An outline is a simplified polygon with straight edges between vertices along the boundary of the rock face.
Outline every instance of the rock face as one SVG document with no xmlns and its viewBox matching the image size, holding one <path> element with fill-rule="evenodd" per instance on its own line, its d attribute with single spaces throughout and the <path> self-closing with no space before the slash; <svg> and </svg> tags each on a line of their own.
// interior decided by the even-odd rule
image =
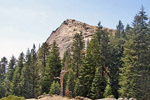
<svg viewBox="0 0 150 100">
<path fill-rule="evenodd" d="M 62 58 L 64 53 L 68 47 L 69 48 L 70 48 L 73 42 L 73 38 L 76 33 L 82 33 L 83 36 L 85 41 L 85 47 L 87 42 L 89 39 L 90 41 L 93 35 L 96 31 L 97 30 L 97 26 L 87 25 L 89 24 L 83 23 L 72 19 L 68 19 L 66 20 L 54 31 L 53 31 L 46 41 L 50 46 L 53 42 L 55 40 L 58 45 L 60 53 L 60 57 Z M 114 30 L 105 28 L 102 29 L 107 29 L 107 31 L 112 32 L 114 32 Z"/>
</svg>

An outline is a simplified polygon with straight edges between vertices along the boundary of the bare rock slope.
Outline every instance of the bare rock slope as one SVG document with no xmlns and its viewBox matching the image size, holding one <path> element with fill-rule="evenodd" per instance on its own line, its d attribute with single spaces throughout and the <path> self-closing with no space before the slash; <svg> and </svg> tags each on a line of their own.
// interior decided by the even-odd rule
<svg viewBox="0 0 150 100">
<path fill-rule="evenodd" d="M 89 40 L 91 40 L 92 36 L 96 31 L 97 30 L 97 26 L 87 25 L 89 24 L 83 23 L 72 19 L 68 19 L 66 20 L 54 31 L 53 31 L 46 41 L 50 46 L 53 43 L 54 39 L 58 45 L 60 51 L 60 55 L 61 59 L 63 57 L 63 53 L 65 52 L 67 48 L 70 48 L 73 42 L 73 38 L 76 33 L 80 33 L 82 32 L 85 42 L 85 46 L 86 45 L 86 41 Z M 106 28 L 102 28 L 104 29 L 108 29 L 106 30 L 109 31 L 114 32 L 114 30 Z"/>
</svg>

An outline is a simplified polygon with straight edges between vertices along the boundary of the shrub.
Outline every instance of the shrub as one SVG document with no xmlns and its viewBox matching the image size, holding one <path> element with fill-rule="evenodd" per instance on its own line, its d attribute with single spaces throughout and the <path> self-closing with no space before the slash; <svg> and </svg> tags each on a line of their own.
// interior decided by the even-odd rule
<svg viewBox="0 0 150 100">
<path fill-rule="evenodd" d="M 111 95 L 112 95 L 111 87 L 108 83 L 107 85 L 104 92 L 104 97 L 106 98 L 110 96 Z"/>
<path fill-rule="evenodd" d="M 52 85 L 51 86 L 49 94 L 58 94 L 59 96 L 60 92 L 60 84 L 57 82 L 53 81 Z"/>
<path fill-rule="evenodd" d="M 114 95 L 109 95 L 108 98 L 115 98 Z"/>
<path fill-rule="evenodd" d="M 5 97 L 1 99 L 0 100 L 25 100 L 25 98 L 23 97 L 19 97 L 12 95 L 7 96 L 9 97 Z"/>
</svg>

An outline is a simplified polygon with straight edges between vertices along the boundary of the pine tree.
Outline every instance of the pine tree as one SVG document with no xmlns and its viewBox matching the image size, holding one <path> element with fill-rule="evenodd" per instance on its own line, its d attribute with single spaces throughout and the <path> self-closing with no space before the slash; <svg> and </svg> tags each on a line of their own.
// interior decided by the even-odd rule
<svg viewBox="0 0 150 100">
<path fill-rule="evenodd" d="M 138 73 L 137 63 L 136 48 L 134 42 L 135 44 L 134 40 L 130 39 L 131 40 L 127 40 L 129 41 L 125 43 L 124 48 L 124 57 L 122 59 L 124 63 L 122 68 L 120 68 L 121 74 L 120 72 L 120 77 L 119 81 L 120 81 L 119 83 L 121 87 L 119 90 L 119 92 L 122 98 L 123 97 L 136 97 L 136 93 L 138 93 L 137 79 L 139 78 Z"/>
<path fill-rule="evenodd" d="M 15 68 L 15 71 L 13 77 L 11 86 L 11 90 L 12 94 L 19 96 L 23 95 L 21 93 L 21 88 L 22 90 L 21 86 L 20 82 L 22 82 L 20 80 L 22 68 L 24 67 L 24 53 L 21 53 L 18 60 L 17 64 Z"/>
<path fill-rule="evenodd" d="M 5 82 L 5 85 L 6 89 L 5 87 L 6 91 L 5 95 L 7 96 L 11 94 L 11 89 L 10 91 L 11 86 L 11 83 L 13 78 L 14 70 L 15 72 L 16 58 L 13 56 L 12 56 L 9 62 L 7 70 Z"/>
<path fill-rule="evenodd" d="M 51 85 L 50 89 L 49 94 L 55 94 L 59 95 L 60 93 L 60 84 L 57 82 L 53 81 L 53 83 Z"/>
<path fill-rule="evenodd" d="M 57 80 L 55 87 L 56 94 L 59 95 L 60 93 L 60 85 Z"/>
<path fill-rule="evenodd" d="M 150 66 L 148 62 L 149 62 L 149 58 L 150 54 L 149 49 L 150 43 L 147 25 L 147 14 L 146 16 L 143 8 L 142 6 L 140 13 L 135 16 L 133 24 L 133 29 L 131 34 L 130 32 L 130 37 L 128 41 L 125 45 L 124 56 L 122 59 L 124 63 L 123 66 L 124 67 L 119 70 L 121 70 L 120 77 L 120 83 L 121 87 L 119 91 L 121 95 L 121 96 L 134 97 L 141 100 L 144 99 L 148 99 L 150 94 L 149 93 L 150 88 L 148 84 L 150 84 L 149 76 L 149 72 Z M 132 34 L 132 38 L 131 36 Z"/>
<path fill-rule="evenodd" d="M 110 49 L 109 51 L 110 47 L 109 42 L 109 36 L 108 38 L 109 32 L 108 34 L 107 30 L 102 30 L 101 27 L 103 26 L 99 25 L 101 26 L 97 26 L 99 27 L 94 37 L 94 40 L 95 38 L 98 43 L 98 47 L 96 48 L 99 48 L 99 53 L 97 53 L 101 55 L 98 55 L 100 59 L 99 58 L 99 63 L 100 65 L 96 67 L 102 67 L 99 69 L 102 69 L 102 74 L 101 72 L 102 76 L 103 77 L 104 77 L 104 73 L 107 73 L 106 69 L 107 69 L 109 62 L 110 58 L 109 60 L 109 53 Z"/>
<path fill-rule="evenodd" d="M 45 69 L 44 77 L 43 78 L 42 91 L 48 93 L 49 91 L 49 89 L 54 79 L 54 77 L 59 77 L 61 69 L 61 63 L 59 55 L 59 47 L 58 49 L 57 45 L 55 40 L 52 45 L 51 52 L 50 50 L 50 55 L 48 61 L 48 63 Z"/>
<path fill-rule="evenodd" d="M 0 69 L 1 73 L 5 74 L 6 72 L 7 67 L 6 69 L 7 65 L 8 62 L 6 57 L 3 57 L 1 60 L 1 71 Z"/>
<path fill-rule="evenodd" d="M 131 28 L 129 24 L 127 24 L 125 30 L 125 32 L 128 32 Z"/>
<path fill-rule="evenodd" d="M 136 15 L 134 19 L 133 26 L 134 27 L 133 30 L 135 33 L 136 34 L 135 41 L 137 45 L 136 46 L 137 61 L 138 65 L 137 64 L 138 68 L 138 71 L 141 76 L 139 79 L 139 89 L 141 96 L 139 95 L 137 95 L 137 98 L 144 99 L 148 99 L 150 94 L 149 95 L 150 88 L 148 84 L 150 84 L 149 76 L 150 70 L 149 71 L 150 67 L 149 62 L 150 51 L 149 53 L 150 39 L 149 35 L 150 31 L 148 29 L 148 18 L 145 11 L 144 10 L 143 6 L 137 15 Z"/>
<path fill-rule="evenodd" d="M 147 29 L 147 22 L 148 18 L 145 11 L 144 12 L 144 7 L 142 6 L 140 11 L 139 12 L 134 18 L 133 25 L 135 33 L 145 33 Z"/>
<path fill-rule="evenodd" d="M 108 80 L 107 85 L 105 89 L 104 96 L 106 98 L 112 95 L 112 89 L 110 83 L 110 79 L 108 77 Z"/>
<path fill-rule="evenodd" d="M 98 69 L 102 72 L 100 72 L 100 76 L 102 79 L 101 87 L 98 87 L 104 92 L 105 87 L 107 83 L 106 80 L 108 71 L 107 70 L 109 65 L 110 59 L 111 61 L 110 57 L 110 53 L 109 55 L 110 51 L 109 39 L 108 35 L 110 34 L 106 31 L 108 30 L 102 30 L 101 27 L 103 26 L 98 26 L 98 29 L 95 35 L 94 40 L 95 38 L 98 43 L 98 46 L 97 47 L 99 51 L 97 54 L 98 59 L 96 60 L 99 60 L 97 65 L 96 68 L 100 68 Z"/>
<path fill-rule="evenodd" d="M 28 48 L 27 53 L 25 59 L 25 63 L 21 73 L 22 73 L 21 76 L 20 80 L 21 80 L 22 93 L 22 97 L 23 96 L 26 98 L 31 98 L 33 96 L 32 93 L 32 82 L 30 74 L 31 76 L 31 70 L 30 69 L 32 65 L 31 64 L 31 53 L 29 49 Z"/>
<path fill-rule="evenodd" d="M 7 72 L 7 79 L 11 82 L 13 78 L 14 70 L 15 72 L 16 59 L 14 56 L 12 56 L 10 61 L 9 62 Z"/>
<path fill-rule="evenodd" d="M 102 77 L 100 77 L 100 72 L 101 72 L 97 67 L 95 74 L 92 84 L 91 88 L 90 97 L 90 98 L 95 100 L 96 99 L 104 97 L 103 96 L 103 90 L 101 90 L 102 88 L 101 89 L 102 84 L 101 86 L 102 82 Z"/>
<path fill-rule="evenodd" d="M 40 69 L 41 76 L 39 77 L 43 77 L 45 67 L 46 67 L 48 61 L 49 53 L 50 46 L 45 42 L 46 43 L 43 43 L 39 50 L 37 57 L 37 62 L 38 66 Z"/>
<path fill-rule="evenodd" d="M 116 99 L 117 98 L 119 97 L 118 89 L 120 88 L 119 83 L 119 79 L 118 81 L 119 75 L 119 68 L 123 67 L 122 66 L 122 62 L 123 63 L 121 59 L 123 55 L 124 46 L 123 46 L 126 40 L 127 39 L 126 34 L 131 29 L 129 25 L 128 24 L 126 30 L 124 30 L 124 26 L 122 22 L 120 20 L 119 23 L 117 26 L 117 27 L 116 31 L 115 36 L 111 36 L 110 38 L 109 53 L 109 57 L 110 61 L 109 59 L 108 73 L 107 73 L 110 79 L 110 85 L 112 89 L 112 95 L 114 95 Z"/>
<path fill-rule="evenodd" d="M 75 81 L 74 83 L 75 79 L 75 76 L 73 72 L 74 71 L 69 71 L 68 74 L 68 76 L 66 84 L 66 90 L 72 91 L 73 92 L 74 91 Z"/>
<path fill-rule="evenodd" d="M 100 63 L 98 59 L 100 59 L 100 55 L 99 57 L 100 54 L 98 46 L 98 42 L 94 39 L 92 39 L 88 47 L 86 52 L 87 52 L 84 59 L 83 58 L 83 63 L 81 67 L 79 79 L 80 79 L 80 83 L 81 87 L 80 90 L 82 91 L 80 95 L 86 97 L 86 96 L 89 97 L 90 90 L 90 86 L 91 87 L 94 76 L 95 75 L 96 67 L 99 66 Z"/>
<path fill-rule="evenodd" d="M 83 96 L 88 96 L 88 98 L 91 94 L 91 92 L 90 87 L 92 86 L 92 82 L 95 74 L 96 68 L 99 68 L 101 71 L 99 75 L 99 78 L 100 76 L 102 80 L 101 81 L 100 87 L 96 87 L 100 89 L 103 93 L 105 88 L 106 82 L 105 80 L 107 76 L 106 72 L 107 73 L 109 58 L 109 46 L 108 41 L 109 43 L 108 32 L 106 30 L 102 30 L 102 27 L 100 23 L 98 24 L 99 26 L 97 27 L 99 27 L 97 31 L 94 35 L 93 39 L 90 42 L 88 48 L 86 52 L 85 58 L 84 58 L 80 73 L 80 78 L 79 76 L 81 88 L 79 89 L 82 91 L 81 94 Z"/>
<path fill-rule="evenodd" d="M 36 66 L 38 69 L 38 73 L 39 71 L 38 76 L 39 80 L 38 85 L 39 83 L 38 90 L 39 94 L 40 94 L 45 91 L 42 90 L 42 85 L 41 85 L 43 82 L 43 78 L 46 66 L 47 66 L 49 54 L 50 54 L 49 49 L 50 51 L 50 47 L 46 42 L 44 43 L 43 43 L 41 47 L 38 51 L 37 59 L 36 64 L 38 66 Z"/>
<path fill-rule="evenodd" d="M 75 85 L 73 93 L 73 97 L 79 96 L 81 94 L 80 87 L 80 80 L 77 78 L 75 82 Z"/>
<path fill-rule="evenodd" d="M 124 26 L 122 22 L 121 21 L 120 19 L 119 22 L 117 26 L 116 25 L 117 28 L 116 35 L 115 35 L 117 38 L 124 37 L 125 33 L 124 35 Z"/>
<path fill-rule="evenodd" d="M 120 43 L 120 41 L 124 41 L 123 39 L 119 38 L 112 39 L 111 37 L 110 44 L 110 49 L 111 47 L 110 52 L 110 58 L 108 58 L 112 60 L 109 61 L 108 74 L 109 78 L 110 76 L 110 85 L 112 89 L 112 94 L 116 97 L 114 98 L 118 98 L 119 97 L 118 90 L 120 88 L 119 83 L 119 79 L 118 81 L 119 77 L 119 71 L 120 73 L 119 68 L 123 67 L 122 66 L 122 62 L 123 63 L 121 59 L 123 55 L 123 52 L 124 48 L 122 43 Z"/>
<path fill-rule="evenodd" d="M 77 33 L 75 34 L 73 40 L 74 38 L 73 42 L 72 47 L 73 56 L 72 54 L 73 58 L 73 64 L 74 66 L 73 70 L 74 70 L 76 74 L 76 78 L 78 78 L 79 74 L 80 67 L 79 69 L 80 65 L 81 66 L 83 55 L 84 42 L 83 38 L 82 33 L 79 34 Z"/>
<path fill-rule="evenodd" d="M 0 98 L 5 96 L 6 92 L 6 90 L 7 86 L 5 89 L 5 80 L 6 72 L 7 62 L 7 58 L 5 57 L 3 57 L 0 62 Z"/>
<path fill-rule="evenodd" d="M 31 71 L 30 75 L 31 79 L 32 91 L 32 97 L 37 97 L 40 93 L 39 94 L 40 90 L 40 85 L 39 72 L 39 68 L 37 66 L 37 62 L 36 64 L 37 60 L 37 56 L 35 44 L 33 44 L 33 48 L 31 50 L 31 60 L 30 73 Z"/>
</svg>

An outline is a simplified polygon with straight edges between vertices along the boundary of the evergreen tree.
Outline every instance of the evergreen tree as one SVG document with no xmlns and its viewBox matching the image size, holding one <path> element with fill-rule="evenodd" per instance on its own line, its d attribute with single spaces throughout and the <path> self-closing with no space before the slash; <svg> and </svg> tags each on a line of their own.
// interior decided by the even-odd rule
<svg viewBox="0 0 150 100">
<path fill-rule="evenodd" d="M 119 92 L 122 98 L 123 97 L 136 97 L 136 95 L 138 92 L 137 80 L 139 79 L 137 67 L 137 62 L 136 62 L 137 60 L 136 49 L 134 40 L 130 39 L 131 40 L 127 40 L 129 41 L 125 43 L 124 48 L 124 57 L 122 59 L 124 63 L 122 68 L 120 68 L 121 74 L 120 72 L 120 77 L 119 81 L 120 81 L 119 83 L 121 87 L 119 90 Z"/>
<path fill-rule="evenodd" d="M 2 83 L 5 78 L 6 74 L 7 62 L 8 62 L 6 57 L 3 57 L 0 62 L 0 79 Z"/>
<path fill-rule="evenodd" d="M 137 43 L 136 48 L 137 61 L 138 71 L 141 77 L 139 79 L 138 86 L 139 84 L 139 89 L 141 96 L 137 94 L 137 98 L 141 99 L 145 99 L 149 98 L 150 93 L 149 95 L 150 88 L 148 84 L 150 84 L 149 76 L 150 70 L 149 71 L 150 67 L 149 62 L 150 51 L 149 53 L 150 39 L 149 35 L 150 31 L 148 29 L 148 18 L 145 11 L 144 10 L 143 6 L 137 15 L 136 15 L 134 19 L 133 26 L 134 27 L 133 30 L 136 35 L 135 40 L 136 45 Z"/>
<path fill-rule="evenodd" d="M 122 22 L 121 21 L 120 19 L 119 22 L 117 26 L 115 27 L 117 28 L 116 35 L 115 35 L 117 38 L 124 37 L 125 33 L 124 35 L 124 26 Z"/>
<path fill-rule="evenodd" d="M 5 82 L 5 85 L 6 89 L 5 87 L 6 91 L 5 95 L 7 96 L 11 94 L 11 88 L 10 90 L 11 86 L 11 83 L 13 78 L 14 70 L 15 72 L 16 58 L 13 56 L 12 56 L 9 62 L 6 75 L 6 78 L 4 82 Z"/>
<path fill-rule="evenodd" d="M 102 86 L 98 87 L 101 92 L 103 92 L 104 92 L 105 87 L 106 83 L 105 78 L 106 80 L 107 74 L 105 73 L 107 73 L 109 58 L 109 46 L 108 41 L 109 43 L 108 32 L 106 30 L 102 30 L 102 27 L 99 22 L 98 26 L 99 24 L 98 28 L 99 27 L 93 38 L 90 43 L 87 50 L 85 58 L 83 61 L 83 64 L 81 68 L 80 75 L 79 80 L 80 78 L 81 90 L 82 91 L 81 94 L 83 96 L 88 96 L 88 98 L 91 94 L 91 90 L 90 87 L 92 86 L 92 82 L 95 74 L 96 68 L 100 68 L 98 69 L 101 70 L 100 75 L 99 73 L 99 77 L 101 77 L 101 81 L 100 85 Z M 102 98 L 103 93 L 101 95 Z"/>
<path fill-rule="evenodd" d="M 12 56 L 10 61 L 9 62 L 7 72 L 7 79 L 11 82 L 13 78 L 14 70 L 15 72 L 16 59 L 14 56 Z"/>
<path fill-rule="evenodd" d="M 94 37 L 94 38 L 98 43 L 97 48 L 99 48 L 99 52 L 97 56 L 99 56 L 100 60 L 99 58 L 99 65 L 96 67 L 100 67 L 101 70 L 102 68 L 102 74 L 101 72 L 102 76 L 103 78 L 105 75 L 106 72 L 107 74 L 107 67 L 108 69 L 110 59 L 109 58 L 109 53 L 110 49 L 109 51 L 110 47 L 109 42 L 109 36 L 108 38 L 109 32 L 108 34 L 107 30 L 102 30 L 101 27 L 103 26 L 99 25 L 98 27 L 99 27 Z"/>
<path fill-rule="evenodd" d="M 21 53 L 18 60 L 17 64 L 15 68 L 15 71 L 13 77 L 11 86 L 11 90 L 12 94 L 19 96 L 23 95 L 21 93 L 21 88 L 22 90 L 21 86 L 20 82 L 22 82 L 20 80 L 22 68 L 24 67 L 24 53 Z"/>
<path fill-rule="evenodd" d="M 38 69 L 38 74 L 39 72 L 38 77 L 39 79 L 38 86 L 39 84 L 38 89 L 39 94 L 40 94 L 45 91 L 42 90 L 42 85 L 40 84 L 43 84 L 43 78 L 46 66 L 47 66 L 49 54 L 50 54 L 49 49 L 50 51 L 50 47 L 46 42 L 44 43 L 43 43 L 41 47 L 38 51 L 37 59 L 36 64 L 38 66 L 36 66 Z"/>
<path fill-rule="evenodd" d="M 100 76 L 102 79 L 101 78 L 102 84 L 101 82 L 101 87 L 98 87 L 104 92 L 105 87 L 107 83 L 106 80 L 107 76 L 108 77 L 107 73 L 108 74 L 107 68 L 108 70 L 110 59 L 111 61 L 110 56 L 110 50 L 109 39 L 108 35 L 110 34 L 106 31 L 108 30 L 102 30 L 100 25 L 95 35 L 94 40 L 95 38 L 98 43 L 98 46 L 97 47 L 99 51 L 97 54 L 98 60 L 97 58 L 98 62 L 96 66 L 96 68 L 100 68 L 98 69 L 102 72 L 100 72 Z"/>
<path fill-rule="evenodd" d="M 75 76 L 73 72 L 74 71 L 69 71 L 68 74 L 68 76 L 66 84 L 66 90 L 72 91 L 73 92 L 74 91 L 75 81 L 74 83 L 75 79 Z"/>
<path fill-rule="evenodd" d="M 51 51 L 50 52 L 50 56 L 49 57 L 47 66 L 46 66 L 44 75 L 43 80 L 42 91 L 48 93 L 49 91 L 49 89 L 54 79 L 54 77 L 59 77 L 61 69 L 61 63 L 59 55 L 59 47 L 58 49 L 57 45 L 55 40 L 52 45 Z"/>
<path fill-rule="evenodd" d="M 134 18 L 133 25 L 135 33 L 145 33 L 147 29 L 147 27 L 148 23 L 147 25 L 148 18 L 145 11 L 144 12 L 144 7 L 142 6 L 140 11 L 139 12 Z"/>
<path fill-rule="evenodd" d="M 49 94 L 55 94 L 59 95 L 60 93 L 60 84 L 57 82 L 53 81 L 53 83 L 51 85 L 50 89 Z"/>
<path fill-rule="evenodd" d="M 30 74 L 31 76 L 31 70 L 30 69 L 32 65 L 31 64 L 31 53 L 29 49 L 28 48 L 27 53 L 25 59 L 25 63 L 21 73 L 22 73 L 20 78 L 21 82 L 22 92 L 22 96 L 24 96 L 26 98 L 31 98 L 33 96 L 32 93 L 32 82 Z"/>
<path fill-rule="evenodd" d="M 95 75 L 96 67 L 99 66 L 100 62 L 99 63 L 100 55 L 100 54 L 98 46 L 98 42 L 94 39 L 92 39 L 88 47 L 86 52 L 87 52 L 84 59 L 83 58 L 83 63 L 81 67 L 80 76 L 79 76 L 81 88 L 79 89 L 82 91 L 80 95 L 85 97 L 85 96 L 89 97 L 90 90 L 94 76 Z"/>
<path fill-rule="evenodd" d="M 41 76 L 39 77 L 43 77 L 45 67 L 46 67 L 48 61 L 49 53 L 50 46 L 45 42 L 46 43 L 43 43 L 39 50 L 37 57 L 37 61 L 38 67 L 40 70 Z"/>
<path fill-rule="evenodd" d="M 147 14 L 146 16 L 143 8 L 142 6 L 140 13 L 135 16 L 135 18 L 133 24 L 133 29 L 131 34 L 130 32 L 130 37 L 128 41 L 125 45 L 124 56 L 122 59 L 124 63 L 123 66 L 124 67 L 119 70 L 121 70 L 120 77 L 120 83 L 121 87 L 119 91 L 122 97 L 123 96 L 130 97 L 134 97 L 141 100 L 144 99 L 148 99 L 150 94 L 149 95 L 150 88 L 148 84 L 150 84 L 149 75 L 149 70 L 150 66 L 148 62 L 149 62 L 149 58 L 150 54 L 149 50 L 150 42 L 149 32 L 146 30 L 148 30 L 147 25 Z M 132 38 L 131 36 L 132 34 Z"/>
<path fill-rule="evenodd" d="M 110 55 L 109 56 L 110 61 L 109 59 L 108 74 L 108 75 L 110 79 L 110 86 L 112 89 L 112 94 L 117 98 L 119 97 L 118 90 L 120 88 L 119 83 L 119 79 L 118 81 L 119 75 L 119 68 L 123 67 L 122 66 L 122 62 L 123 63 L 121 59 L 123 55 L 124 46 L 123 46 L 126 40 L 127 39 L 126 34 L 131 29 L 129 25 L 127 25 L 127 27 L 124 33 L 124 26 L 120 20 L 119 23 L 117 26 L 116 32 L 115 34 L 115 38 L 114 36 L 110 37 L 110 41 L 109 52 Z"/>
<path fill-rule="evenodd" d="M 7 58 L 5 57 L 3 57 L 0 62 L 0 98 L 5 96 L 6 91 L 5 84 L 4 79 L 5 81 L 6 72 L 7 62 Z"/>
<path fill-rule="evenodd" d="M 119 75 L 119 71 L 120 73 L 119 68 L 123 67 L 122 66 L 122 61 L 121 59 L 123 54 L 123 50 L 124 50 L 123 46 L 124 42 L 123 44 L 119 42 L 121 41 L 125 41 L 121 38 L 114 38 L 116 39 L 111 39 L 110 42 L 110 49 L 111 47 L 110 52 L 110 58 L 108 58 L 112 60 L 109 61 L 109 65 L 108 70 L 109 71 L 108 75 L 110 78 L 110 85 L 112 89 L 112 94 L 117 98 L 119 97 L 118 90 L 120 88 L 119 83 L 119 79 L 118 81 Z"/>
<path fill-rule="evenodd" d="M 108 82 L 106 88 L 105 87 L 104 97 L 106 98 L 112 95 L 112 90 L 110 84 L 110 79 L 108 77 Z"/>
<path fill-rule="evenodd" d="M 40 86 L 39 82 L 40 84 L 39 73 L 39 68 L 37 66 L 37 62 L 36 64 L 37 60 L 37 56 L 35 44 L 33 44 L 33 48 L 31 50 L 31 64 L 30 69 L 31 73 L 30 73 L 32 88 L 32 97 L 37 97 L 40 93 L 39 94 L 40 90 Z"/>
<path fill-rule="evenodd" d="M 103 90 L 100 89 L 102 89 L 101 85 L 102 87 L 101 83 L 102 85 L 102 78 L 100 76 L 101 71 L 97 68 L 95 74 L 92 84 L 91 88 L 90 97 L 90 98 L 95 100 L 96 99 L 102 98 L 103 96 Z"/>
<path fill-rule="evenodd" d="M 73 97 L 79 96 L 81 94 L 80 87 L 80 80 L 77 78 L 75 82 L 75 85 L 73 93 Z"/>
<path fill-rule="evenodd" d="M 129 24 L 127 24 L 125 30 L 125 32 L 128 32 L 131 28 Z"/>
<path fill-rule="evenodd" d="M 80 67 L 82 62 L 83 54 L 84 43 L 82 33 L 79 34 L 77 33 L 75 34 L 73 40 L 74 38 L 73 42 L 72 47 L 73 56 L 72 54 L 73 58 L 73 63 L 74 67 L 73 70 L 74 70 L 76 74 L 76 78 L 78 78 L 79 74 L 79 72 L 80 68 L 78 67 Z"/>
</svg>

